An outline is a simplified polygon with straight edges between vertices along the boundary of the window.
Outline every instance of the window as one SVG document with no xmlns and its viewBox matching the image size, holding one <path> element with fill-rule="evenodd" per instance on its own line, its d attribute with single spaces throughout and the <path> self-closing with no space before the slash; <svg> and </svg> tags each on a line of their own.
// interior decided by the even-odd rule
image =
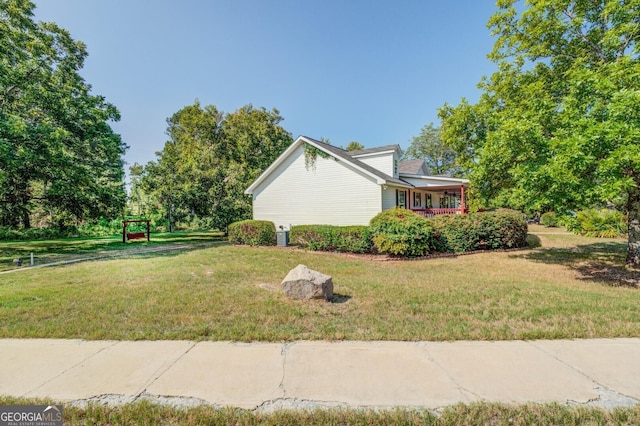
<svg viewBox="0 0 640 426">
<path fill-rule="evenodd" d="M 394 159 L 394 177 L 397 176 L 398 172 L 398 163 L 397 159 Z"/>
<path fill-rule="evenodd" d="M 401 208 L 405 208 L 407 207 L 406 198 L 406 191 L 396 190 L 396 196 L 397 206 Z"/>
<path fill-rule="evenodd" d="M 433 207 L 432 200 L 432 196 L 430 193 L 426 193 L 425 196 L 425 208 L 431 208 Z"/>
<path fill-rule="evenodd" d="M 416 207 L 421 208 L 422 206 L 422 195 L 423 194 L 414 192 L 413 195 L 413 206 Z"/>
</svg>

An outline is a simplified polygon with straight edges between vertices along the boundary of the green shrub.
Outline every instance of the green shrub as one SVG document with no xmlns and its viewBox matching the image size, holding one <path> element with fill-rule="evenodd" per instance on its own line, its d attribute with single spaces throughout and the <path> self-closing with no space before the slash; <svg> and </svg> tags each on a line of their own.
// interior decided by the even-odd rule
<svg viewBox="0 0 640 426">
<path fill-rule="evenodd" d="M 369 231 L 367 226 L 343 226 L 321 225 L 300 225 L 291 227 L 290 236 L 290 243 L 305 249 L 317 251 L 330 251 L 360 253 L 370 253 L 372 250 L 372 243 Z"/>
<path fill-rule="evenodd" d="M 61 231 L 55 228 L 32 228 L 26 229 L 22 228 L 18 229 L 2 226 L 0 226 L 0 240 L 6 241 L 13 240 L 38 240 L 55 239 L 68 237 L 69 231 Z"/>
<path fill-rule="evenodd" d="M 527 245 L 527 225 L 526 221 L 521 213 L 509 210 L 500 210 L 492 212 L 471 213 L 467 215 L 440 215 L 430 219 L 436 231 L 438 251 L 459 253 L 477 250 L 490 250 L 523 247 Z"/>
<path fill-rule="evenodd" d="M 276 230 L 273 222 L 261 220 L 245 220 L 243 221 L 235 222 L 229 225 L 228 232 L 229 241 L 235 244 L 242 244 L 255 246 L 258 245 L 276 245 Z"/>
<path fill-rule="evenodd" d="M 548 227 L 556 227 L 559 225 L 559 221 L 555 213 L 556 212 L 547 212 L 543 214 L 542 214 L 540 218 L 540 223 L 545 226 Z"/>
<path fill-rule="evenodd" d="M 388 253 L 396 255 L 413 257 L 425 255 L 437 249 L 438 244 L 432 224 L 425 218 L 409 210 L 396 207 L 392 209 L 384 211 L 375 216 L 370 222 L 370 230 L 373 242 L 375 246 L 380 253 Z"/>
<path fill-rule="evenodd" d="M 615 210 L 603 209 L 589 209 L 578 212 L 575 218 L 567 224 L 567 229 L 575 233 L 589 237 L 606 238 L 614 238 L 626 234 L 627 230 L 626 218 L 622 213 Z"/>
</svg>

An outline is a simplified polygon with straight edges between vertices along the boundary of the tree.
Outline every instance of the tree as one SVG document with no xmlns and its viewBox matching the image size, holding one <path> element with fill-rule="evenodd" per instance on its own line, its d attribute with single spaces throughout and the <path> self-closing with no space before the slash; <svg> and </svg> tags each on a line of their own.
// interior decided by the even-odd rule
<svg viewBox="0 0 640 426">
<path fill-rule="evenodd" d="M 471 179 L 477 193 L 488 205 L 507 206 L 533 211 L 566 211 L 601 204 L 613 205 L 628 216 L 628 242 L 627 265 L 640 266 L 640 15 L 640 4 L 636 1 L 530 0 L 522 11 L 514 6 L 515 0 L 499 0 L 497 13 L 490 19 L 489 26 L 497 39 L 490 57 L 499 69 L 489 78 L 484 78 L 479 85 L 483 93 L 478 103 L 473 106 L 464 100 L 456 107 L 444 105 L 439 114 L 443 122 L 442 137 L 472 169 Z"/>
<path fill-rule="evenodd" d="M 197 101 L 192 105 L 184 107 L 167 120 L 167 134 L 171 139 L 165 143 L 163 150 L 157 153 L 157 161 L 148 163 L 143 170 L 142 188 L 155 197 L 168 216 L 171 229 L 174 222 L 198 218 L 207 220 L 210 226 L 225 230 L 231 222 L 251 218 L 251 199 L 243 192 L 292 142 L 291 135 L 278 124 L 282 119 L 277 110 L 256 109 L 249 104 L 230 114 L 223 113 L 214 106 L 202 107 Z"/>
<path fill-rule="evenodd" d="M 222 123 L 223 135 L 228 147 L 228 157 L 224 180 L 224 187 L 216 199 L 214 225 L 221 229 L 226 229 L 227 225 L 235 221 L 251 218 L 252 214 L 252 197 L 244 194 L 244 190 L 267 168 L 272 164 L 275 160 L 293 141 L 291 134 L 279 125 L 283 118 L 277 109 L 255 108 L 251 105 L 247 105 L 232 113 L 226 115 Z"/>
<path fill-rule="evenodd" d="M 412 159 L 420 159 L 425 161 L 430 174 L 437 175 L 441 175 L 462 176 L 462 170 L 456 161 L 456 154 L 454 150 L 442 142 L 440 138 L 440 130 L 434 127 L 433 123 L 430 123 L 421 129 L 420 135 L 413 138 L 409 147 L 404 153 L 403 157 L 405 160 Z"/>
<path fill-rule="evenodd" d="M 110 127 L 107 122 L 119 119 L 119 111 L 102 97 L 90 94 L 90 87 L 79 74 L 87 54 L 85 45 L 72 39 L 68 32 L 53 24 L 33 21 L 34 4 L 27 0 L 9 0 L 0 2 L 0 200 L 0 225 L 30 227 L 32 210 L 37 209 L 45 211 L 62 227 L 67 221 L 108 216 L 120 212 L 125 202 L 123 158 L 126 146 Z"/>
<path fill-rule="evenodd" d="M 345 150 L 350 152 L 351 151 L 356 151 L 361 150 L 365 148 L 362 144 L 356 141 L 352 141 L 346 146 Z"/>
</svg>

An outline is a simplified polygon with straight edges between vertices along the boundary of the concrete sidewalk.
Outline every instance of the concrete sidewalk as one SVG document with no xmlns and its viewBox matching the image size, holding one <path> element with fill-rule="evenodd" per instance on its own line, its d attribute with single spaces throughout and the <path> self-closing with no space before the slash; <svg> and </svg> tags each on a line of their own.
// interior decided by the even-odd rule
<svg viewBox="0 0 640 426">
<path fill-rule="evenodd" d="M 186 406 L 205 404 L 269 411 L 281 408 L 345 407 L 362 408 L 418 407 L 435 409 L 460 402 L 491 401 L 508 403 L 543 402 L 607 407 L 628 406 L 640 403 L 640 338 L 582 340 L 480 342 L 330 342 L 302 341 L 288 344 L 172 341 L 93 341 L 38 339 L 0 339 L 0 394 L 27 397 L 50 397 L 57 401 L 71 401 L 80 405 L 93 401 L 108 404 L 118 404 L 144 399 L 159 403 Z"/>
</svg>

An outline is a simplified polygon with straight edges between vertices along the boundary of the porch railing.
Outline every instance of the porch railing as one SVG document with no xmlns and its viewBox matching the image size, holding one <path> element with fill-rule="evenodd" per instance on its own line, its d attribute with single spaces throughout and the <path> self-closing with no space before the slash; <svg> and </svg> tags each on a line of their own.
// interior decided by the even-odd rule
<svg viewBox="0 0 640 426">
<path fill-rule="evenodd" d="M 456 208 L 429 208 L 427 209 L 412 209 L 412 211 L 425 217 L 432 217 L 436 215 L 449 214 L 464 214 L 468 213 L 468 209 Z"/>
</svg>

